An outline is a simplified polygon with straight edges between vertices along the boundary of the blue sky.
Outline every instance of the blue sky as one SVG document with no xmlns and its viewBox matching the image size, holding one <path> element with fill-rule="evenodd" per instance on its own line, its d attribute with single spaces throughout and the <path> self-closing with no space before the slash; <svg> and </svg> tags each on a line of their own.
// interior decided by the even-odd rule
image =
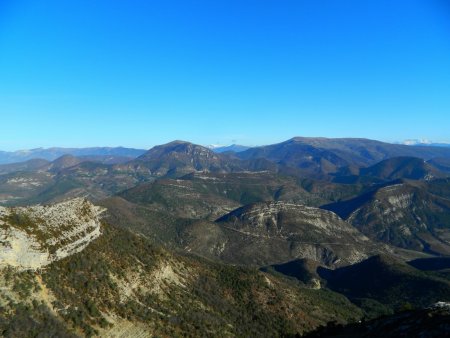
<svg viewBox="0 0 450 338">
<path fill-rule="evenodd" d="M 450 6 L 445 0 L 351 1 L 327 0 L 293 1 L 247 0 L 183 1 L 104 1 L 100 0 L 44 1 L 0 0 L 0 150 L 56 146 L 114 146 L 149 147 L 179 138 L 201 144 L 229 144 L 234 142 L 251 145 L 274 143 L 296 136 L 363 137 L 391 141 L 423 137 L 436 141 L 450 141 Z"/>
</svg>

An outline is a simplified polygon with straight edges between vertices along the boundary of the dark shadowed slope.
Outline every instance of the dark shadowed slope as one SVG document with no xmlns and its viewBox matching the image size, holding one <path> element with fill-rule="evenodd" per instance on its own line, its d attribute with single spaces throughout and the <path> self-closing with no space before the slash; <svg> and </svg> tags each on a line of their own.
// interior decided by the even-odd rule
<svg viewBox="0 0 450 338">
<path fill-rule="evenodd" d="M 374 338 L 383 337 L 387 338 L 410 337 L 445 338 L 450 337 L 450 310 L 447 304 L 446 308 L 437 306 L 433 308 L 405 311 L 388 316 L 384 316 L 370 321 L 365 321 L 361 323 L 355 323 L 343 326 L 334 324 L 329 325 L 305 336 L 308 338 L 345 338 L 357 338 L 361 337 Z"/>
<path fill-rule="evenodd" d="M 400 309 L 405 303 L 409 303 L 416 307 L 426 307 L 438 301 L 450 299 L 450 283 L 448 280 L 424 273 L 405 263 L 388 256 L 373 256 L 362 262 L 334 270 L 328 270 L 323 268 L 319 268 L 319 275 L 327 281 L 327 287 L 347 295 L 350 299 L 359 300 L 370 298 L 394 309 Z"/>
<path fill-rule="evenodd" d="M 412 179 L 417 180 L 424 179 L 428 180 L 444 176 L 445 175 L 432 165 L 422 159 L 413 157 L 394 157 L 380 162 L 370 167 L 360 169 L 360 175 L 368 176 L 378 178 L 384 180 L 407 179 Z"/>
<path fill-rule="evenodd" d="M 446 177 L 449 174 L 447 174 L 431 164 L 431 161 L 427 162 L 421 158 L 411 157 L 405 157 L 395 157 L 387 159 L 369 167 L 364 168 L 344 167 L 334 174 L 333 182 L 338 182 L 350 184 L 361 183 L 368 184 L 383 183 L 399 179 L 424 180 L 429 180 Z"/>
</svg>

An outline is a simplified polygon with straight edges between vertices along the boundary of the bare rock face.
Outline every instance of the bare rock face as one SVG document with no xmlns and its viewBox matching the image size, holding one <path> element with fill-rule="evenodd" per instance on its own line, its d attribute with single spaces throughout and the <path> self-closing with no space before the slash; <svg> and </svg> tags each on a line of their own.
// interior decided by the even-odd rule
<svg viewBox="0 0 450 338">
<path fill-rule="evenodd" d="M 422 188 L 406 184 L 397 184 L 379 189 L 373 196 L 351 213 L 347 220 L 362 232 L 371 238 L 389 243 L 404 248 L 446 255 L 450 254 L 450 242 L 448 238 L 450 222 L 448 216 L 450 209 L 450 202 L 446 199 L 434 195 Z"/>
<path fill-rule="evenodd" d="M 77 198 L 60 203 L 47 206 L 38 205 L 28 207 L 0 208 L 0 266 L 13 266 L 22 269 L 37 269 L 68 256 L 81 251 L 93 240 L 101 234 L 99 217 L 103 210 L 82 198 Z"/>
<path fill-rule="evenodd" d="M 334 213 L 329 211 L 293 203 L 277 201 L 256 203 L 239 208 L 217 220 L 216 224 L 222 229 L 222 233 L 217 239 L 217 243 L 222 245 L 220 252 L 214 254 L 227 261 L 240 264 L 245 263 L 258 265 L 275 264 L 301 258 L 308 258 L 328 266 L 336 266 L 355 263 L 364 259 L 378 250 L 369 239 Z M 203 240 L 209 243 L 213 240 L 202 235 L 199 231 L 187 245 L 194 251 L 202 251 L 199 247 L 199 243 Z"/>
<path fill-rule="evenodd" d="M 306 235 L 313 237 L 317 233 L 322 239 L 324 236 L 341 237 L 345 234 L 353 235 L 363 239 L 364 236 L 342 220 L 335 213 L 317 208 L 305 206 L 300 204 L 291 203 L 279 201 L 253 204 L 238 209 L 223 217 L 218 221 L 227 222 L 232 222 L 239 230 L 249 232 L 263 236 L 279 236 L 287 238 L 296 235 L 301 231 Z"/>
</svg>

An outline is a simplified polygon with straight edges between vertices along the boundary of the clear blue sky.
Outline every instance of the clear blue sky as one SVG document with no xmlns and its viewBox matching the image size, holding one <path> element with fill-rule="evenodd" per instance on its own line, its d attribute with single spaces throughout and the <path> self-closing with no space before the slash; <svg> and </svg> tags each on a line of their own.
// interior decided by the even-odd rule
<svg viewBox="0 0 450 338">
<path fill-rule="evenodd" d="M 235 142 L 252 145 L 274 143 L 296 136 L 363 137 L 392 141 L 413 138 L 426 138 L 436 141 L 450 141 L 450 6 L 447 0 L 394 0 L 352 1 L 326 0 L 295 1 L 269 0 L 142 1 L 82 0 L 73 1 L 0 0 L 0 149 L 10 150 L 34 147 L 116 145 L 148 148 L 177 138 L 203 144 Z"/>
</svg>

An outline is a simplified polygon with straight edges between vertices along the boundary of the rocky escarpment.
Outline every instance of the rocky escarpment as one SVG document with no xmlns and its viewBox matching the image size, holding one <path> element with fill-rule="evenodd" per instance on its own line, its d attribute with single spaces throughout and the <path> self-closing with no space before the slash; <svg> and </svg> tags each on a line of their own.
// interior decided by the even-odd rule
<svg viewBox="0 0 450 338">
<path fill-rule="evenodd" d="M 336 238 L 340 238 L 345 234 L 349 234 L 364 239 L 364 237 L 340 219 L 335 213 L 317 208 L 289 202 L 276 201 L 272 202 L 257 203 L 242 207 L 226 215 L 217 221 L 222 222 L 233 223 L 233 226 L 244 232 L 250 232 L 262 236 L 280 236 L 286 238 L 290 237 L 302 230 L 305 236 L 315 237 L 316 233 L 321 237 L 328 236 Z"/>
<path fill-rule="evenodd" d="M 293 203 L 283 202 L 267 202 L 254 204 L 240 208 L 221 218 L 219 222 L 248 236 L 287 241 L 290 245 L 290 252 L 297 258 L 309 258 L 327 264 L 354 263 L 366 258 L 370 248 L 369 239 L 344 221 L 338 216 L 332 212 Z"/>
<path fill-rule="evenodd" d="M 84 249 L 90 242 L 101 234 L 99 217 L 103 209 L 95 206 L 83 198 L 77 198 L 57 204 L 46 206 L 39 205 L 27 207 L 4 208 L 0 206 L 0 266 L 12 266 L 24 269 L 36 269 L 80 251 Z"/>
<path fill-rule="evenodd" d="M 381 249 L 375 245 L 365 236 L 332 212 L 298 204 L 278 201 L 255 203 L 239 208 L 217 220 L 214 226 L 203 223 L 192 228 L 186 244 L 188 250 L 210 256 L 215 256 L 230 263 L 260 265 L 277 264 L 300 258 L 307 258 L 321 263 L 328 266 L 336 266 L 354 263 L 362 260 Z"/>
<path fill-rule="evenodd" d="M 450 243 L 449 239 L 450 229 L 450 221 L 449 217 L 450 205 L 449 200 L 430 193 L 419 186 L 405 183 L 385 187 L 377 190 L 372 196 L 359 205 L 355 203 L 355 208 L 347 220 L 369 237 L 405 248 L 447 255 L 450 254 Z"/>
</svg>

